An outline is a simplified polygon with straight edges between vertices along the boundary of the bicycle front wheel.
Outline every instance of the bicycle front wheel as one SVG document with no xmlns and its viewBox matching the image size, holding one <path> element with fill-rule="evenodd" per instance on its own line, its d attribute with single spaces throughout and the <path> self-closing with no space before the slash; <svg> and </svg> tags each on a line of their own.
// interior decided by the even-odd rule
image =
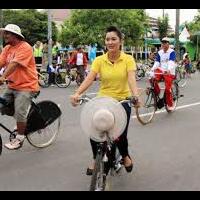
<svg viewBox="0 0 200 200">
<path fill-rule="evenodd" d="M 91 191 L 103 191 L 105 190 L 106 182 L 106 174 L 104 172 L 104 165 L 102 152 L 100 153 L 98 153 L 96 157 L 95 163 L 95 167 L 93 173 L 91 181 L 90 190 Z"/>
<path fill-rule="evenodd" d="M 178 71 L 176 75 L 176 78 L 178 82 L 179 87 L 183 87 L 182 88 L 186 86 L 187 82 L 187 75 L 185 71 Z"/>
<path fill-rule="evenodd" d="M 168 113 L 174 112 L 177 106 L 179 95 L 179 87 L 177 83 L 175 81 L 172 85 L 172 90 L 173 104 L 173 110 L 169 110 L 167 106 L 166 104 L 165 107 L 165 108 Z"/>
<path fill-rule="evenodd" d="M 145 125 L 151 122 L 155 114 L 156 109 L 157 111 L 156 102 L 156 98 L 154 92 L 149 88 L 145 88 L 147 89 L 141 89 L 140 92 L 139 97 L 140 105 L 139 107 L 135 107 L 136 115 L 139 122 L 143 125 Z"/>
<path fill-rule="evenodd" d="M 136 81 L 138 81 L 145 77 L 145 71 L 142 69 L 137 69 L 136 72 Z"/>
<path fill-rule="evenodd" d="M 26 135 L 28 142 L 33 146 L 39 148 L 43 148 L 48 146 L 52 144 L 56 139 L 60 129 L 60 123 L 61 119 L 60 117 L 57 119 L 52 123 L 43 129 L 38 130 L 34 132 L 30 133 Z"/>
</svg>

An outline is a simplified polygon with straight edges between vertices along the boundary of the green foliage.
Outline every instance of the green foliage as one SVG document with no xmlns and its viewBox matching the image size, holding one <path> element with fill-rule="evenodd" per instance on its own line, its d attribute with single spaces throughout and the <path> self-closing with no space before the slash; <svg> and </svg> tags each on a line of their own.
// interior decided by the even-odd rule
<svg viewBox="0 0 200 200">
<path fill-rule="evenodd" d="M 144 10 L 140 9 L 82 9 L 73 10 L 70 18 L 64 22 L 61 32 L 59 36 L 59 40 L 63 46 L 67 46 L 67 45 L 71 44 L 75 46 L 79 44 L 84 44 L 97 43 L 102 46 L 104 45 L 105 30 L 109 26 L 113 25 L 119 27 L 121 31 L 125 34 L 125 45 L 132 45 L 140 43 L 144 41 L 141 39 L 144 34 L 144 25 L 145 27 L 147 17 L 146 16 Z"/>
<path fill-rule="evenodd" d="M 48 29 L 48 20 L 47 13 L 42 13 L 38 11 L 35 9 L 27 9 L 13 10 L 9 10 L 5 9 L 7 10 L 3 10 L 3 27 L 10 23 L 18 25 L 21 29 L 22 30 L 22 34 L 24 35 L 26 40 L 32 45 L 38 40 L 43 41 L 41 42 L 47 41 Z M 56 41 L 57 35 L 57 29 L 55 24 L 53 21 L 52 26 L 52 39 Z"/>
<path fill-rule="evenodd" d="M 191 35 L 191 38 L 190 39 L 195 43 L 197 43 L 197 36 L 194 35 L 195 33 L 200 31 L 200 9 L 198 9 L 198 13 L 197 16 L 195 16 L 194 20 L 191 22 L 187 24 L 187 26 Z M 200 36 L 198 36 L 199 37 L 200 39 Z"/>
<path fill-rule="evenodd" d="M 159 38 L 162 39 L 162 38 L 167 36 L 167 32 L 169 24 L 169 18 L 167 14 L 164 16 L 164 18 L 159 17 L 158 20 L 158 24 Z"/>
</svg>

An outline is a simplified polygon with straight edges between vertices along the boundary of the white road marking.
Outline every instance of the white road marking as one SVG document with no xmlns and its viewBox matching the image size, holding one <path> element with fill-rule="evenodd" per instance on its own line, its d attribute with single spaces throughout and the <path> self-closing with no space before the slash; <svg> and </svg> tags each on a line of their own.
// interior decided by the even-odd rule
<svg viewBox="0 0 200 200">
<path fill-rule="evenodd" d="M 177 110 L 189 107 L 200 105 L 200 102 L 195 102 L 197 103 L 194 103 L 186 105 L 176 107 L 176 111 Z M 161 113 L 166 112 L 166 110 L 158 110 L 160 111 L 156 111 L 156 114 L 160 114 Z M 150 113 L 146 114 L 141 115 L 143 116 L 146 116 L 152 114 Z M 136 115 L 132 115 L 132 118 L 137 118 L 137 116 Z"/>
</svg>

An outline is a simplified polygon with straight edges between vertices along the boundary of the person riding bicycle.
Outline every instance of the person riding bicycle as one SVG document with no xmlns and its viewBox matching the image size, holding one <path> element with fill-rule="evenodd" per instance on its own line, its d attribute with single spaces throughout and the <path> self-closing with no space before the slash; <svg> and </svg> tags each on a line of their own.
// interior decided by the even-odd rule
<svg viewBox="0 0 200 200">
<path fill-rule="evenodd" d="M 76 67 L 78 72 L 80 73 L 80 77 L 81 81 L 80 80 L 81 84 L 84 80 L 85 78 L 85 71 L 87 67 L 88 61 L 87 57 L 82 48 L 83 47 L 78 46 L 77 49 L 78 50 L 74 53 L 72 55 L 68 63 L 70 67 L 71 66 Z"/>
<path fill-rule="evenodd" d="M 189 78 L 190 76 L 191 78 L 192 64 L 190 60 L 189 55 L 186 55 L 182 62 L 183 62 L 184 67 L 186 72 Z"/>
<path fill-rule="evenodd" d="M 38 78 L 34 56 L 32 47 L 28 43 L 24 41 L 24 36 L 22 35 L 20 27 L 14 24 L 9 24 L 4 27 L 6 28 L 1 28 L 0 31 L 3 32 L 3 37 L 6 45 L 3 49 L 2 53 L 0 55 L 0 68 L 5 66 L 5 70 L 0 78 L 0 85 L 7 80 L 5 79 L 10 80 L 7 88 L 3 94 L 2 97 L 6 99 L 7 101 L 14 102 L 14 117 L 16 121 L 17 131 L 18 133 L 15 139 L 12 139 L 11 142 L 5 144 L 5 147 L 11 150 L 20 148 L 22 145 L 25 137 L 24 134 L 25 133 L 27 116 L 30 107 L 31 101 L 35 94 L 39 92 Z"/>
<path fill-rule="evenodd" d="M 173 99 L 171 91 L 172 85 L 172 83 L 175 78 L 175 74 L 176 62 L 175 64 L 176 59 L 176 55 L 174 50 L 170 48 L 169 43 L 169 38 L 165 37 L 164 37 L 161 42 L 162 42 L 162 46 L 161 50 L 159 50 L 154 64 L 151 70 L 156 73 L 158 73 L 159 74 L 155 74 L 155 81 L 156 79 L 155 88 L 155 93 L 158 95 L 160 92 L 160 88 L 158 84 L 158 80 L 159 81 L 162 79 L 164 79 L 165 85 L 166 103 L 167 103 L 168 110 L 174 110 Z"/>
<path fill-rule="evenodd" d="M 99 56 L 93 61 L 91 69 L 88 75 L 84 81 L 77 90 L 74 95 L 70 97 L 72 105 L 74 106 L 78 105 L 78 101 L 81 96 L 92 84 L 98 74 L 99 74 L 101 79 L 99 93 L 98 91 L 98 96 L 104 96 L 111 97 L 119 101 L 131 96 L 131 93 L 137 99 L 138 95 L 138 91 L 135 78 L 136 64 L 133 57 L 121 51 L 123 40 L 123 36 L 119 29 L 115 26 L 107 27 L 105 39 L 105 44 L 107 49 L 107 53 L 103 55 Z M 122 156 L 125 168 L 127 172 L 131 172 L 133 167 L 133 162 L 129 154 L 128 149 L 128 141 L 127 136 L 129 121 L 130 120 L 131 108 L 128 103 L 122 103 L 127 115 L 127 122 L 125 130 L 116 142 L 119 151 Z M 98 143 L 91 139 L 90 140 L 93 154 L 93 158 L 95 161 L 97 151 L 97 147 Z M 87 168 L 86 175 L 91 175 L 94 168 L 94 160 L 92 165 Z"/>
</svg>

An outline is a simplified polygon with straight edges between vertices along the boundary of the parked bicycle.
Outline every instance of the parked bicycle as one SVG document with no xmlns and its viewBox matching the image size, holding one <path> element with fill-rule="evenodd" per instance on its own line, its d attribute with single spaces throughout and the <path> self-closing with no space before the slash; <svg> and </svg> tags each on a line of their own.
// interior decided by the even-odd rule
<svg viewBox="0 0 200 200">
<path fill-rule="evenodd" d="M 43 148 L 48 146 L 54 142 L 59 132 L 60 126 L 61 116 L 62 112 L 57 104 L 49 100 L 45 100 L 38 102 L 35 100 L 39 94 L 39 91 L 34 97 L 34 99 L 32 99 L 31 106 L 28 114 L 27 121 L 27 126 L 25 132 L 25 134 L 26 138 L 31 145 L 38 148 Z M 2 115 L 6 115 L 13 116 L 14 114 L 14 103 L 7 102 L 4 98 L 0 97 L 0 103 L 1 113 Z M 17 131 L 16 129 L 11 130 L 7 127 L 1 123 L 0 122 L 0 127 L 4 128 L 3 129 L 9 133 L 10 142 L 14 137 L 15 139 Z M 0 134 L 0 154 L 2 151 L 2 139 Z"/>
<path fill-rule="evenodd" d="M 48 73 L 45 71 L 42 71 L 38 72 L 38 81 L 39 85 L 43 88 L 45 88 L 49 87 L 49 73 Z"/>
<path fill-rule="evenodd" d="M 150 76 L 150 72 L 148 75 L 148 79 L 151 79 L 150 84 L 150 86 L 144 89 L 141 89 L 140 92 L 139 101 L 140 99 L 140 107 L 137 108 L 136 111 L 137 118 L 141 124 L 145 125 L 151 122 L 155 114 L 156 110 L 165 107 L 166 111 L 169 113 L 175 111 L 178 101 L 179 98 L 183 96 L 184 95 L 180 95 L 179 87 L 177 79 L 173 80 L 172 87 L 172 94 L 173 98 L 174 108 L 173 110 L 169 110 L 167 106 L 166 100 L 166 96 L 165 92 L 162 93 L 164 94 L 157 95 L 155 92 L 155 88 L 154 90 L 156 80 Z M 165 87 L 163 87 L 162 86 L 161 91 L 165 91 Z M 154 73 L 157 74 L 161 74 L 159 73 Z"/>
<path fill-rule="evenodd" d="M 61 66 L 62 67 L 57 68 L 55 72 L 53 72 L 53 76 L 54 75 L 51 80 L 52 81 L 60 88 L 64 88 L 68 87 L 70 83 L 68 78 L 66 69 L 65 69 Z M 44 88 L 45 88 L 49 87 L 51 83 L 50 80 L 50 73 L 46 71 L 40 71 L 42 72 L 38 72 L 39 80 L 39 85 Z"/>
<path fill-rule="evenodd" d="M 116 146 L 116 140 L 115 140 L 111 137 L 107 131 L 103 131 L 105 132 L 100 133 L 100 137 L 105 138 L 105 142 L 100 142 L 97 147 L 97 153 L 95 161 L 95 163 L 90 185 L 90 191 L 103 191 L 106 189 L 107 181 L 107 176 L 109 175 L 114 176 L 118 174 L 121 170 L 123 165 L 123 161 L 121 156 Z M 136 102 L 135 98 L 131 97 L 126 100 L 125 100 L 118 102 L 119 104 L 127 102 L 132 106 L 133 106 L 137 103 Z M 91 99 L 88 95 L 84 95 L 79 99 L 80 104 L 85 103 L 90 101 Z"/>
<path fill-rule="evenodd" d="M 147 73 L 151 70 L 151 66 L 147 64 L 137 63 L 136 77 L 136 81 L 138 81 L 142 79 L 146 76 L 146 72 Z"/>
<path fill-rule="evenodd" d="M 78 86 L 80 86 L 82 82 L 81 81 L 81 75 L 79 71 L 78 71 L 76 67 L 68 65 L 67 66 L 67 75 L 65 79 L 66 82 L 68 86 L 72 83 L 71 82 L 75 81 L 76 82 Z M 85 69 L 85 77 L 87 76 L 87 72 Z"/>
</svg>

